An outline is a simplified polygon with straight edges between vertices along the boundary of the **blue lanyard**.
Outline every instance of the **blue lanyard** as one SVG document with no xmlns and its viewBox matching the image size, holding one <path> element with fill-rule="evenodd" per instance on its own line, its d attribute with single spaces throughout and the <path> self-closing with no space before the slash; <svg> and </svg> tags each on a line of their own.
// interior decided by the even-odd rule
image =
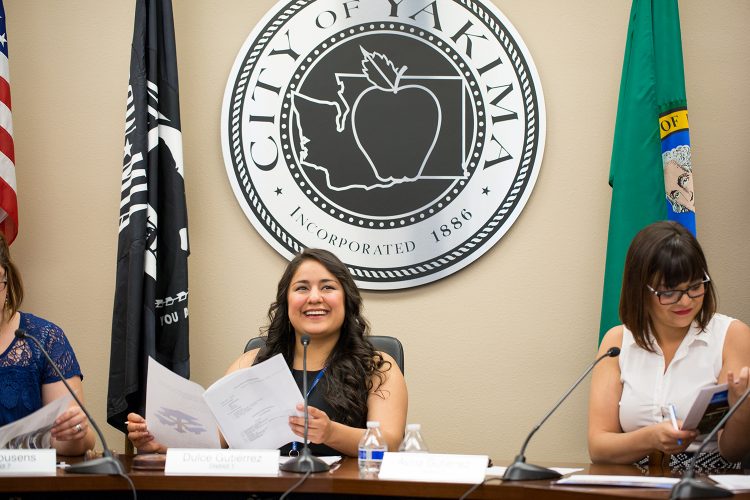
<svg viewBox="0 0 750 500">
<path fill-rule="evenodd" d="M 315 388 L 318 383 L 322 378 L 326 370 L 327 366 L 321 370 L 313 381 L 307 393 L 308 400 L 310 395 Z M 299 443 L 296 441 L 292 441 L 292 448 L 290 451 L 290 457 L 292 452 L 298 452 Z"/>
</svg>

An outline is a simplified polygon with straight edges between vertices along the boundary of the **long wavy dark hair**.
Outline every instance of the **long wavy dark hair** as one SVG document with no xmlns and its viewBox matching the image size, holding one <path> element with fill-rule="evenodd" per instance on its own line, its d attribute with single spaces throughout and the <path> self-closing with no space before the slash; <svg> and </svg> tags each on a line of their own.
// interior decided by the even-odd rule
<svg viewBox="0 0 750 500">
<path fill-rule="evenodd" d="M 260 331 L 266 338 L 266 343 L 255 358 L 254 365 L 279 353 L 283 355 L 289 367 L 293 367 L 296 337 L 288 316 L 288 294 L 292 278 L 302 263 L 308 260 L 316 261 L 325 267 L 342 285 L 345 297 L 345 312 L 339 338 L 327 361 L 325 398 L 343 424 L 359 427 L 363 426 L 367 418 L 367 397 L 374 388 L 377 394 L 385 378 L 384 372 L 390 369 L 390 364 L 377 352 L 367 338 L 370 330 L 369 324 L 362 314 L 362 300 L 359 290 L 345 265 L 330 251 L 319 249 L 304 249 L 289 263 L 278 284 L 276 299 L 270 306 L 268 313 L 269 324 Z M 376 383 L 372 382 L 375 374 Z"/>
</svg>

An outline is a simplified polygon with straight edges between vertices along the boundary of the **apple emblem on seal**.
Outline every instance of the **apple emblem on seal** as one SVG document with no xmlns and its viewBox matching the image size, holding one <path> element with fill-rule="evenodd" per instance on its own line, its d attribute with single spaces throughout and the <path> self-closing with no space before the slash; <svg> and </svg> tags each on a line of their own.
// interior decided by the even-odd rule
<svg viewBox="0 0 750 500">
<path fill-rule="evenodd" d="M 375 51 L 369 52 L 360 46 L 363 55 L 362 64 L 363 73 L 371 85 L 361 93 L 355 102 L 352 112 L 352 130 L 357 143 L 379 180 L 387 182 L 403 182 L 419 178 L 427 163 L 437 141 L 441 125 L 442 115 L 439 101 L 433 92 L 423 85 L 405 83 L 403 77 L 408 67 L 396 67 L 388 57 Z"/>
</svg>

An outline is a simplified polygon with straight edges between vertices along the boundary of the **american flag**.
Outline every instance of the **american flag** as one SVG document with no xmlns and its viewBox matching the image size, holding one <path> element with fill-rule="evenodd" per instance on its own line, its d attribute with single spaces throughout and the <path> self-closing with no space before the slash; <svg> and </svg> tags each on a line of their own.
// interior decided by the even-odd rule
<svg viewBox="0 0 750 500">
<path fill-rule="evenodd" d="M 0 231 L 4 234 L 8 244 L 12 243 L 18 233 L 18 213 L 16 189 L 15 161 L 12 122 L 10 84 L 5 12 L 2 0 L 0 0 Z"/>
</svg>

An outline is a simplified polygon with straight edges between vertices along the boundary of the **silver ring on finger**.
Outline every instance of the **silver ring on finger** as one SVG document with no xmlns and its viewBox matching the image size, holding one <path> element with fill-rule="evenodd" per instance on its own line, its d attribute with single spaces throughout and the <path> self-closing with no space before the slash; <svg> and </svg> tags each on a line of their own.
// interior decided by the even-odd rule
<svg viewBox="0 0 750 500">
<path fill-rule="evenodd" d="M 79 423 L 74 426 L 76 434 L 77 433 L 79 433 L 83 431 L 83 429 L 80 423 Z"/>
</svg>

